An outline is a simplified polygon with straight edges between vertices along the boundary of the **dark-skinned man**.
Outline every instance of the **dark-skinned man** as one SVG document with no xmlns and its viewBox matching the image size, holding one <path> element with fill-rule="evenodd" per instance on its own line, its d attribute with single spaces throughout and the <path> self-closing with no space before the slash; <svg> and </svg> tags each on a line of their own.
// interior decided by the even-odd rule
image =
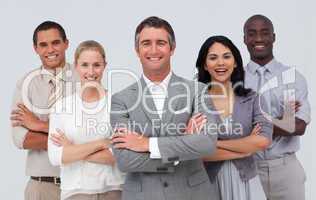
<svg viewBox="0 0 316 200">
<path fill-rule="evenodd" d="M 255 90 L 268 102 L 268 110 L 265 110 L 267 116 L 272 120 L 274 125 L 273 134 L 273 141 L 270 147 L 266 150 L 256 155 L 258 168 L 261 181 L 268 200 L 305 200 L 305 172 L 295 154 L 300 149 L 300 136 L 304 135 L 307 124 L 310 122 L 310 106 L 307 97 L 308 93 L 306 79 L 293 68 L 291 68 L 277 61 L 273 55 L 273 45 L 276 38 L 273 25 L 270 19 L 262 15 L 253 15 L 244 23 L 244 42 L 249 52 L 251 60 L 246 67 L 246 86 Z"/>
</svg>

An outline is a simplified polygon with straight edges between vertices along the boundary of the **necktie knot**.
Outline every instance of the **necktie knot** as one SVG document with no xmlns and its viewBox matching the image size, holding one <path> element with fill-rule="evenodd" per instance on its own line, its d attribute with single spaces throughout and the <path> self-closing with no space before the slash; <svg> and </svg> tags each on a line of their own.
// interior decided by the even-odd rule
<svg viewBox="0 0 316 200">
<path fill-rule="evenodd" d="M 266 71 L 267 71 L 267 68 L 263 67 L 259 67 L 256 71 L 257 72 L 259 76 L 263 77 L 264 76 Z"/>
</svg>

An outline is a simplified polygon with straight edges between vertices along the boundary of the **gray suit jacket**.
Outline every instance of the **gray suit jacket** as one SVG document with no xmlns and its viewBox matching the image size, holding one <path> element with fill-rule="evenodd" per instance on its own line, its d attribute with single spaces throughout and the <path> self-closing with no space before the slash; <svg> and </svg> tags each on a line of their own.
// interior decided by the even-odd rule
<svg viewBox="0 0 316 200">
<path fill-rule="evenodd" d="M 233 112 L 231 124 L 232 126 L 232 130 L 225 130 L 225 126 L 221 126 L 222 130 L 218 132 L 218 140 L 227 140 L 245 137 L 250 135 L 253 128 L 256 124 L 260 124 L 261 129 L 260 134 L 265 137 L 272 141 L 272 137 L 273 129 L 272 123 L 267 119 L 266 119 L 260 109 L 266 110 L 267 105 L 262 95 L 259 101 L 260 96 L 255 92 L 252 91 L 247 94 L 247 96 L 235 96 L 234 110 Z M 253 155 L 247 157 L 239 159 L 234 159 L 233 162 L 236 167 L 239 171 L 240 177 L 243 181 L 247 181 L 257 175 L 256 167 L 255 162 Z M 205 166 L 211 181 L 214 182 L 217 175 L 222 165 L 226 161 L 219 161 L 215 162 L 205 162 Z M 233 130 L 233 134 L 228 134 L 226 133 Z"/>
<path fill-rule="evenodd" d="M 120 170 L 127 173 L 126 181 L 123 187 L 123 200 L 201 200 L 212 199 L 210 183 L 202 162 L 200 157 L 211 154 L 215 151 L 217 137 L 216 132 L 210 132 L 205 129 L 199 134 L 185 135 L 183 132 L 185 126 L 193 113 L 201 112 L 206 113 L 208 120 L 208 124 L 217 122 L 213 115 L 206 112 L 212 108 L 210 99 L 203 99 L 202 91 L 205 85 L 200 83 L 190 81 L 172 74 L 168 87 L 168 94 L 165 101 L 164 112 L 161 119 L 155 110 L 155 106 L 149 92 L 146 88 L 146 84 L 142 78 L 137 82 L 128 87 L 122 91 L 112 96 L 111 115 L 111 124 L 113 128 L 120 126 L 129 126 L 129 128 L 148 137 L 158 137 L 158 144 L 162 159 L 150 159 L 150 153 L 140 153 L 128 150 L 123 150 L 113 149 L 117 164 Z M 176 166 L 174 161 L 181 162 Z M 175 128 L 176 124 L 180 127 Z"/>
</svg>

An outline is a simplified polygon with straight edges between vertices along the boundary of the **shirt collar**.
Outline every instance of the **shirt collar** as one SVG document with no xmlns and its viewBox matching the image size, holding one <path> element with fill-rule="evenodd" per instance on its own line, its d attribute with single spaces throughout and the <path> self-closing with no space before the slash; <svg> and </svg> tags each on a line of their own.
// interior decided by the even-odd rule
<svg viewBox="0 0 316 200">
<path fill-rule="evenodd" d="M 66 81 L 66 79 L 68 71 L 72 71 L 71 70 L 70 64 L 66 63 L 65 63 L 64 67 L 59 68 L 58 67 L 57 72 L 58 70 L 57 75 L 55 75 L 53 70 L 45 68 L 42 64 L 40 73 L 42 77 L 42 79 L 46 79 L 44 80 L 48 82 L 48 83 L 55 80 L 56 79 L 64 81 Z"/>
<path fill-rule="evenodd" d="M 154 85 L 162 85 L 166 87 L 167 87 L 171 78 L 172 73 L 171 69 L 170 71 L 166 77 L 159 83 L 160 82 L 154 82 L 149 79 L 143 74 L 143 77 L 145 82 L 147 86 Z"/>
<path fill-rule="evenodd" d="M 256 74 L 257 69 L 261 67 L 265 67 L 267 70 L 269 72 L 273 74 L 278 71 L 280 70 L 281 65 L 277 62 L 275 58 L 272 59 L 272 60 L 263 66 L 260 65 L 251 60 L 248 64 L 247 67 L 248 71 L 253 74 Z"/>
</svg>

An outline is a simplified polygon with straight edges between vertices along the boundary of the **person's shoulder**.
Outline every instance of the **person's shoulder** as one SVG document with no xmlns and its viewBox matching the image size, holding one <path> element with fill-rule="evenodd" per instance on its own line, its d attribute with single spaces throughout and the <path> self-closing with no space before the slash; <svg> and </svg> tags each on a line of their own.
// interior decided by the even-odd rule
<svg viewBox="0 0 316 200">
<path fill-rule="evenodd" d="M 174 73 L 175 78 L 175 81 L 173 82 L 180 83 L 187 85 L 190 89 L 198 88 L 200 90 L 206 87 L 207 87 L 207 85 L 201 82 L 194 80 L 190 80 L 186 78 L 179 76 L 175 74 Z"/>
<path fill-rule="evenodd" d="M 115 94 L 109 94 L 111 95 L 111 99 L 116 98 L 122 99 L 123 98 L 127 97 L 127 98 L 132 94 L 133 94 L 138 91 L 141 91 L 142 86 L 140 80 L 136 81 L 122 89 L 117 92 L 113 93 Z"/>
<path fill-rule="evenodd" d="M 23 74 L 17 81 L 17 85 L 18 87 L 22 87 L 22 86 L 25 80 L 26 81 L 30 81 L 35 80 L 33 79 L 39 77 L 37 76 L 41 74 L 41 67 L 36 67 L 38 68 L 33 68 L 33 69 Z"/>
<path fill-rule="evenodd" d="M 239 100 L 243 103 L 247 102 L 251 102 L 257 98 L 259 98 L 259 94 L 255 91 L 251 90 L 250 91 L 245 94 L 246 95 L 240 96 L 236 96 L 236 98 L 241 99 Z"/>
<path fill-rule="evenodd" d="M 290 65 L 284 64 L 280 62 L 278 62 L 282 67 L 282 71 L 281 76 L 282 74 L 283 79 L 287 79 L 286 80 L 282 80 L 289 83 L 293 82 L 298 83 L 305 83 L 306 81 L 306 80 L 303 74 L 299 71 L 298 67 L 294 66 L 295 65 Z"/>
</svg>

